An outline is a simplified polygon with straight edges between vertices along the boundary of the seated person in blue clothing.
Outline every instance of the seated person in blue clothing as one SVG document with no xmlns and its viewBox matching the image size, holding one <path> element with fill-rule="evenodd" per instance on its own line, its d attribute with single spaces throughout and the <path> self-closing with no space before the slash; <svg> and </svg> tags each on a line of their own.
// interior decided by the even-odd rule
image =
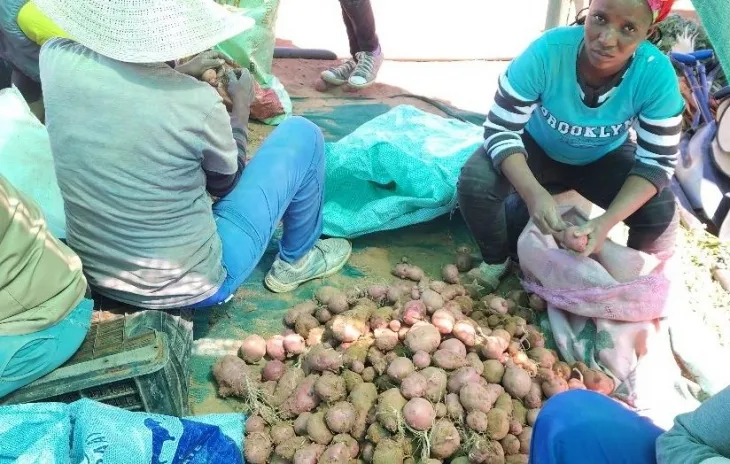
<svg viewBox="0 0 730 464">
<path fill-rule="evenodd" d="M 684 103 L 672 64 L 647 38 L 656 24 L 667 16 L 674 0 L 592 0 L 583 26 L 557 28 L 546 32 L 513 61 L 499 80 L 499 88 L 485 124 L 485 142 L 463 167 L 458 184 L 458 198 L 462 214 L 480 249 L 485 263 L 479 268 L 484 281 L 495 287 L 510 265 L 510 255 L 505 217 L 505 198 L 516 190 L 526 205 L 532 219 L 544 234 L 555 234 L 567 228 L 546 185 L 553 190 L 574 190 L 604 209 L 606 213 L 583 225 L 576 234 L 589 237 L 585 256 L 599 251 L 611 227 L 624 220 L 630 229 L 628 246 L 649 253 L 667 252 L 673 250 L 679 220 L 674 196 L 669 186 L 677 159 Z M 629 139 L 629 128 L 636 129 L 637 143 Z"/>
<path fill-rule="evenodd" d="M 616 401 L 598 393 L 582 390 L 569 391 L 555 396 L 547 401 L 539 414 L 533 430 L 530 453 L 530 464 L 617 464 L 621 463 L 642 464 L 730 464 L 730 441 L 728 433 L 730 429 L 730 386 L 703 403 L 697 410 L 677 416 L 671 429 L 666 432 Z"/>
<path fill-rule="evenodd" d="M 0 403 L 5 396 L 47 374 L 64 364 L 80 347 L 90 327 L 94 301 L 85 297 L 87 288 L 80 260 L 68 247 L 52 236 L 40 207 L 0 174 Z M 7 453 L 0 453 L 5 463 Z"/>
<path fill-rule="evenodd" d="M 216 90 L 196 77 L 223 62 L 205 53 L 174 69 L 167 62 L 198 54 L 252 26 L 253 20 L 232 14 L 212 0 L 73 0 L 40 0 L 33 2 L 54 23 L 76 40 L 52 38 L 41 48 L 40 63 L 48 133 L 66 213 L 68 245 L 81 257 L 90 285 L 102 295 L 131 305 L 151 309 L 207 307 L 227 301 L 255 269 L 279 223 L 284 222 L 279 253 L 264 281 L 273 292 L 288 292 L 309 280 L 333 274 L 343 267 L 351 254 L 351 243 L 342 239 L 321 240 L 324 181 L 324 148 L 321 130 L 303 118 L 291 118 L 276 128 L 247 165 L 247 124 L 254 91 L 250 74 L 229 75 L 233 110 L 230 116 Z M 212 205 L 209 194 L 219 199 Z"/>
</svg>

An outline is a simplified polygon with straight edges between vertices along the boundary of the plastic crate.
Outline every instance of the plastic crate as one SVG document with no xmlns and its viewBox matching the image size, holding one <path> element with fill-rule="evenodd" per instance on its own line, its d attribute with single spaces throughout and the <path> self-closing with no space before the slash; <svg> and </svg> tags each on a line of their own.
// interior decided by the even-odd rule
<svg viewBox="0 0 730 464">
<path fill-rule="evenodd" d="M 4 398 L 2 404 L 17 404 L 35 402 L 59 402 L 70 403 L 83 397 L 132 411 L 142 411 L 177 416 L 188 415 L 188 383 L 189 361 L 192 345 L 192 323 L 184 318 L 157 311 L 145 311 L 113 320 L 92 324 L 86 338 L 75 355 L 58 369 Z"/>
</svg>

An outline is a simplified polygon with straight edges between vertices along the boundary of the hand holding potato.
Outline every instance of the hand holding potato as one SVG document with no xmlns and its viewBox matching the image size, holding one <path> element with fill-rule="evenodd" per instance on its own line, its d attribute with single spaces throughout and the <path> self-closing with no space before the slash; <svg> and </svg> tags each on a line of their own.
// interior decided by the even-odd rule
<svg viewBox="0 0 730 464">
<path fill-rule="evenodd" d="M 544 234 L 555 234 L 565 229 L 567 225 L 563 220 L 559 212 L 557 204 L 553 198 L 547 190 L 541 189 L 541 191 L 536 193 L 530 197 L 524 199 L 528 207 L 531 218 L 540 231 Z"/>
<path fill-rule="evenodd" d="M 220 52 L 209 50 L 197 55 L 184 63 L 177 65 L 175 69 L 179 72 L 189 75 L 198 79 L 202 79 L 204 73 L 209 70 L 217 68 L 223 65 L 225 61 L 224 57 Z"/>
<path fill-rule="evenodd" d="M 605 221 L 602 215 L 587 222 L 575 230 L 573 234 L 575 239 L 585 244 L 580 251 L 582 256 L 589 256 L 592 254 L 600 252 L 613 225 Z"/>
<path fill-rule="evenodd" d="M 250 73 L 247 69 L 241 69 L 235 71 L 231 70 L 226 73 L 228 84 L 227 92 L 234 103 L 234 105 L 239 103 L 248 107 L 255 98 L 254 80 Z"/>
</svg>

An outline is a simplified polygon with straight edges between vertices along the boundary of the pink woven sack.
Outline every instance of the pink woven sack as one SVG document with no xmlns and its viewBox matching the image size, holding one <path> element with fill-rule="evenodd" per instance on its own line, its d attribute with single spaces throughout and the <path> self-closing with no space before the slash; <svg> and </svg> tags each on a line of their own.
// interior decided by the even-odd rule
<svg viewBox="0 0 730 464">
<path fill-rule="evenodd" d="M 691 393 L 673 356 L 667 317 L 673 310 L 682 311 L 684 285 L 673 255 L 654 256 L 622 246 L 607 240 L 601 251 L 592 257 L 582 257 L 572 251 L 561 248 L 552 236 L 543 235 L 530 221 L 518 239 L 518 253 L 524 277 L 523 284 L 526 289 L 542 297 L 548 304 L 549 326 L 541 329 L 549 330 L 562 358 L 570 363 L 580 361 L 592 368 L 603 370 L 615 380 L 616 388 L 613 395 L 661 426 L 669 427 L 675 415 L 694 409 L 698 403 Z M 564 220 L 579 226 L 587 220 L 586 215 L 575 207 L 567 206 L 561 210 Z"/>
<path fill-rule="evenodd" d="M 518 239 L 518 251 L 521 268 L 525 276 L 524 284 L 527 290 L 536 294 L 557 307 L 578 315 L 622 321 L 646 321 L 666 316 L 671 298 L 672 283 L 680 275 L 676 273 L 677 268 L 670 256 L 657 257 L 619 245 L 608 240 L 596 257 L 585 257 L 561 248 L 552 236 L 543 235 L 531 221 Z M 575 207 L 563 207 L 563 218 L 572 224 L 579 225 L 586 221 L 586 215 Z"/>
</svg>

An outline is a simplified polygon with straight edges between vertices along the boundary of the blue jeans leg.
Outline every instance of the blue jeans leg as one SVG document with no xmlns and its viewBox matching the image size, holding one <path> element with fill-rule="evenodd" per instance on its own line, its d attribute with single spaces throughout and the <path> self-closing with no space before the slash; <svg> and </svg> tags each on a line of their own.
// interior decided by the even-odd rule
<svg viewBox="0 0 730 464">
<path fill-rule="evenodd" d="M 223 249 L 223 263 L 228 275 L 217 293 L 192 307 L 201 308 L 225 302 L 248 277 L 260 260 L 279 222 L 283 221 L 284 231 L 280 246 L 280 258 L 287 262 L 294 262 L 304 256 L 313 246 L 322 233 L 322 216 L 324 192 L 324 142 L 322 133 L 316 125 L 301 117 L 292 117 L 278 126 L 264 142 L 244 172 L 236 188 L 214 205 L 213 210 Z"/>
<path fill-rule="evenodd" d="M 54 325 L 40 331 L 23 335 L 0 336 L 0 398 L 30 383 L 54 370 L 71 358 L 81 345 L 87 333 L 90 326 L 93 307 L 93 301 L 89 299 L 84 299 L 63 319 Z"/>
<path fill-rule="evenodd" d="M 619 404 L 614 400 L 594 392 L 582 390 L 573 390 L 555 396 L 548 400 L 540 412 L 532 434 L 530 457 L 530 464 L 616 464 L 620 463 L 633 464 L 652 464 L 656 463 L 655 452 L 655 440 L 664 431 L 646 419 Z"/>
</svg>

